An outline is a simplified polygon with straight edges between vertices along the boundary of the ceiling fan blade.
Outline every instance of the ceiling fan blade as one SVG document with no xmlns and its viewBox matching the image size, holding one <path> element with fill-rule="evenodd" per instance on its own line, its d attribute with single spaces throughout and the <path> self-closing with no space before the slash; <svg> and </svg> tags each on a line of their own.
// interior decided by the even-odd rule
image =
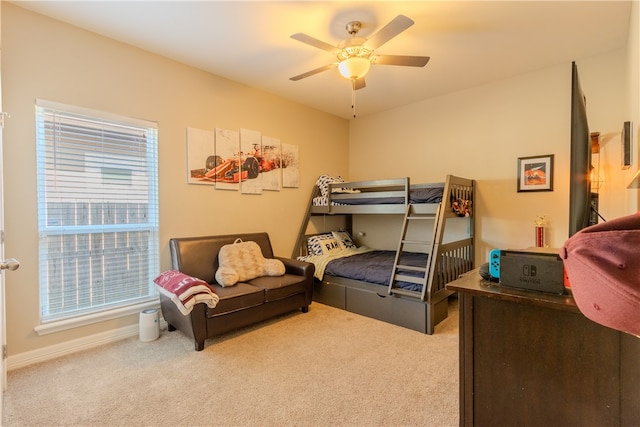
<svg viewBox="0 0 640 427">
<path fill-rule="evenodd" d="M 319 73 L 330 69 L 333 68 L 337 67 L 338 63 L 332 63 L 327 65 L 326 65 L 309 71 L 290 78 L 290 80 L 295 81 L 301 80 L 302 79 Z"/>
<path fill-rule="evenodd" d="M 413 20 L 403 15 L 399 15 L 389 22 L 386 26 L 382 28 L 369 38 L 366 43 L 366 47 L 372 50 L 374 50 L 378 48 L 414 24 Z"/>
<path fill-rule="evenodd" d="M 412 66 L 417 67 L 424 67 L 429 61 L 431 57 L 425 56 L 414 56 L 392 55 L 375 55 L 372 61 L 373 64 L 388 65 Z"/>
<path fill-rule="evenodd" d="M 356 80 L 355 82 L 354 89 L 356 90 L 364 88 L 366 86 L 365 79 L 364 77 L 361 78 Z"/>
<path fill-rule="evenodd" d="M 290 36 L 291 38 L 302 42 L 334 54 L 338 53 L 341 50 L 335 46 L 331 45 L 327 43 L 312 37 L 303 33 L 297 33 Z"/>
</svg>

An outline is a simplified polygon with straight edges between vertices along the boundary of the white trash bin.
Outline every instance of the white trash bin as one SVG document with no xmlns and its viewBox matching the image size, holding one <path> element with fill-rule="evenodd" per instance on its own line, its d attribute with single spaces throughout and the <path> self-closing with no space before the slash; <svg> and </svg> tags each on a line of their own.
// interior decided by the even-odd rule
<svg viewBox="0 0 640 427">
<path fill-rule="evenodd" d="M 159 337 L 159 314 L 158 309 L 146 309 L 140 312 L 139 327 L 139 337 L 140 341 L 145 342 L 149 342 L 155 340 Z"/>
</svg>

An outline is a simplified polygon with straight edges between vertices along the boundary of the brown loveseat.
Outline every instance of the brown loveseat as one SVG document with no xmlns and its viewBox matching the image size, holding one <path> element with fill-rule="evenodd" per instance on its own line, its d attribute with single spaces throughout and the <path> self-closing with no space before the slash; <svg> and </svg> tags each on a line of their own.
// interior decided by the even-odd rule
<svg viewBox="0 0 640 427">
<path fill-rule="evenodd" d="M 274 257 L 268 233 L 256 233 L 170 239 L 170 249 L 173 269 L 194 277 L 200 278 L 213 286 L 220 302 L 213 309 L 202 303 L 196 304 L 188 315 L 183 315 L 171 299 L 161 294 L 160 298 L 162 314 L 169 325 L 170 332 L 177 329 L 194 339 L 196 351 L 204 349 L 205 339 L 282 314 L 299 309 L 306 313 L 312 300 L 314 265 L 309 263 L 286 258 Z M 243 242 L 254 241 L 259 245 L 265 258 L 276 258 L 284 263 L 286 271 L 283 276 L 261 277 L 227 287 L 218 286 L 214 277 L 219 265 L 218 254 L 222 246 L 234 243 L 239 237 Z"/>
</svg>

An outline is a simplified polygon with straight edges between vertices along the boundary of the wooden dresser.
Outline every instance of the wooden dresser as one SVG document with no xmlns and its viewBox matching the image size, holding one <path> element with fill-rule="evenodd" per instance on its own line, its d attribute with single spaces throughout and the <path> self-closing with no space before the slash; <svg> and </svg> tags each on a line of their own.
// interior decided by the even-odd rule
<svg viewBox="0 0 640 427">
<path fill-rule="evenodd" d="M 481 279 L 476 269 L 446 286 L 459 293 L 460 313 L 460 426 L 640 426 L 640 338 L 599 325 L 582 316 L 570 294 L 561 296 L 506 288 Z"/>
</svg>

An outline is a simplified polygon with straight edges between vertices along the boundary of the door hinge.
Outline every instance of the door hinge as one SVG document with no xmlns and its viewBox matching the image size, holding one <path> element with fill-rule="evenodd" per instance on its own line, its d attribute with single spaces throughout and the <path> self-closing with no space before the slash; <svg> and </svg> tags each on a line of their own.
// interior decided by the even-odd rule
<svg viewBox="0 0 640 427">
<path fill-rule="evenodd" d="M 7 346 L 6 344 L 2 346 L 2 359 L 5 360 L 6 360 L 8 356 L 7 353 Z"/>
</svg>

